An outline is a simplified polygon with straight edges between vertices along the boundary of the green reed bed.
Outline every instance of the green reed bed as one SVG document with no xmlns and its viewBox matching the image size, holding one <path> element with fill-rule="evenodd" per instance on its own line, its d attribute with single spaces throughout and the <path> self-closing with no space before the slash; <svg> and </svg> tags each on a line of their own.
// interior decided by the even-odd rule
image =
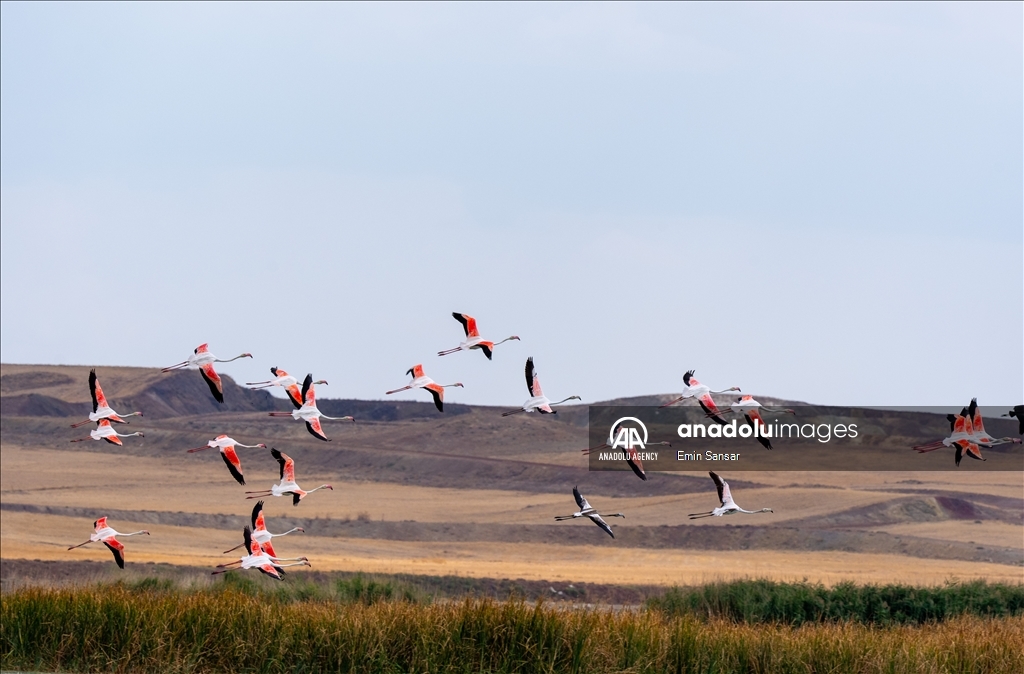
<svg viewBox="0 0 1024 674">
<path fill-rule="evenodd" d="M 915 587 L 902 585 L 864 586 L 846 583 L 827 588 L 819 584 L 774 582 L 769 580 L 742 580 L 709 584 L 694 588 L 673 588 L 647 601 L 647 606 L 670 615 L 689 615 L 712 618 L 722 618 L 753 623 L 776 622 L 797 625 L 807 622 L 852 621 L 868 624 L 923 624 L 965 615 L 984 617 L 1007 617 L 1024 615 L 1024 585 L 991 584 L 981 581 L 948 584 L 938 587 Z"/>
<path fill-rule="evenodd" d="M 349 602 L 320 598 L 302 598 L 231 586 L 189 592 L 166 587 L 117 586 L 62 589 L 23 589 L 0 596 L 0 668 L 88 672 L 852 672 L 1024 672 L 1024 617 L 986 618 L 966 615 L 926 624 L 880 626 L 849 621 L 792 625 L 770 622 L 757 624 L 644 609 L 618 611 L 472 599 L 457 602 L 365 601 L 365 582 L 358 598 Z"/>
</svg>

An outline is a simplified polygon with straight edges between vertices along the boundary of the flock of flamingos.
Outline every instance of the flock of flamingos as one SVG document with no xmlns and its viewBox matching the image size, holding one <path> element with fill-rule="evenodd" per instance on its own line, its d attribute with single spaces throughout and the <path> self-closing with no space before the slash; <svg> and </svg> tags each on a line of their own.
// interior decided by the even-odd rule
<svg viewBox="0 0 1024 674">
<path fill-rule="evenodd" d="M 263 512 L 264 500 L 258 500 L 251 512 L 251 525 L 244 528 L 242 542 L 224 554 L 243 547 L 247 554 L 235 561 L 220 565 L 212 573 L 219 574 L 238 569 L 255 569 L 281 581 L 285 567 L 311 564 L 306 557 L 284 558 L 278 557 L 272 543 L 272 538 L 304 531 L 300 526 L 279 534 L 268 532 Z M 976 399 L 958 415 L 948 414 L 951 432 L 950 437 L 913 448 L 920 453 L 929 452 L 946 447 L 955 447 L 955 462 L 958 467 L 963 456 L 982 460 L 980 448 L 1007 443 L 1021 443 L 1020 438 L 995 438 L 986 433 Z M 327 381 L 314 381 L 309 373 L 302 383 L 280 368 L 272 367 L 273 380 L 246 383 L 256 389 L 281 386 L 294 408 L 291 412 L 270 412 L 270 417 L 290 416 L 304 422 L 309 433 L 321 440 L 328 440 L 320 420 L 355 421 L 352 417 L 330 417 L 322 414 L 316 407 L 315 387 Z M 71 425 L 77 427 L 90 423 L 97 424 L 88 436 L 70 441 L 99 440 L 122 446 L 121 438 L 143 436 L 142 432 L 119 434 L 111 424 L 127 424 L 126 417 L 143 416 L 141 411 L 122 415 L 110 407 L 93 369 L 88 376 L 94 410 L 87 420 Z M 280 467 L 280 481 L 268 489 L 246 492 L 248 499 L 291 496 L 293 505 L 297 505 L 307 496 L 321 489 L 334 490 L 330 484 L 324 484 L 306 491 L 295 482 L 295 460 L 274 447 L 269 451 Z M 198 369 L 216 400 L 223 403 L 223 383 L 213 365 L 253 356 L 248 352 L 227 360 L 218 359 L 203 343 L 186 360 L 162 370 Z M 711 394 L 740 392 L 738 386 L 714 392 L 697 380 L 692 370 L 684 374 L 684 392 L 663 407 L 691 398 L 696 400 L 708 417 L 718 423 L 726 424 Z M 526 362 L 525 375 L 530 397 L 520 408 L 507 412 L 503 416 L 524 413 L 554 414 L 552 407 L 581 397 L 574 395 L 553 403 L 544 394 L 531 356 Z M 454 312 L 452 316 L 462 324 L 466 339 L 457 347 L 439 352 L 439 356 L 470 350 L 481 350 L 489 361 L 497 344 L 521 339 L 513 335 L 499 342 L 487 341 L 480 336 L 474 317 Z M 267 448 L 264 444 L 244 445 L 225 435 L 220 435 L 203 446 L 189 449 L 190 453 L 217 448 L 232 477 L 241 485 L 245 485 L 243 471 L 236 447 Z M 68 548 L 73 549 L 99 541 L 111 551 L 118 566 L 124 568 L 124 545 L 117 538 L 151 533 L 145 530 L 127 533 L 116 532 L 103 516 L 94 522 L 94 530 L 88 541 Z M 727 482 L 714 472 L 710 472 L 721 505 L 707 512 L 690 514 L 690 519 L 746 513 L 772 513 L 773 509 L 745 510 L 734 502 Z M 413 378 L 406 386 L 385 392 L 389 395 L 419 387 L 430 393 L 439 412 L 443 412 L 444 388 L 464 386 L 459 382 L 441 385 L 425 375 L 422 365 L 416 364 L 406 373 Z M 614 532 L 596 508 L 574 486 L 573 495 L 580 510 L 570 515 L 555 517 L 557 521 L 587 517 L 614 539 Z M 744 395 L 728 410 L 743 415 L 749 425 L 765 424 L 759 412 L 795 413 L 791 410 L 773 410 L 762 405 L 748 395 Z M 1019 405 L 1004 416 L 1017 417 L 1024 436 L 1024 405 Z M 641 479 L 647 480 L 638 456 L 626 460 Z M 772 448 L 768 438 L 757 438 L 767 450 Z M 626 517 L 621 512 L 606 517 Z"/>
</svg>

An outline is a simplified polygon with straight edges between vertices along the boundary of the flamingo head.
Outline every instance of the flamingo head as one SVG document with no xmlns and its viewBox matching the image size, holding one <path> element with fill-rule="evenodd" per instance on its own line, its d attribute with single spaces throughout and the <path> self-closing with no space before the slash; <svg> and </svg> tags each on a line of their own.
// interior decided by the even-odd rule
<svg viewBox="0 0 1024 674">
<path fill-rule="evenodd" d="M 149 531 L 147 530 L 142 530 L 141 533 L 143 533 L 147 535 L 151 535 Z"/>
<path fill-rule="evenodd" d="M 460 382 L 457 382 L 451 385 L 453 387 L 460 387 L 464 388 L 464 384 Z"/>
<path fill-rule="evenodd" d="M 265 449 L 268 447 L 263 443 L 258 443 L 256 446 L 256 447 Z"/>
<path fill-rule="evenodd" d="M 329 484 L 325 484 L 324 487 L 325 488 L 326 488 L 333 491 L 333 487 Z"/>
<path fill-rule="evenodd" d="M 328 382 L 325 380 L 319 380 L 315 382 L 312 383 L 315 385 L 328 385 Z"/>
<path fill-rule="evenodd" d="M 511 336 L 507 339 L 512 340 L 521 341 L 519 336 L 514 335 L 512 336 Z"/>
<path fill-rule="evenodd" d="M 338 420 L 346 421 L 350 421 L 354 423 L 355 421 L 354 417 L 350 416 L 345 416 L 341 418 Z"/>
<path fill-rule="evenodd" d="M 737 391 L 737 392 L 741 391 L 741 388 L 739 387 L 732 387 L 728 390 L 733 391 Z"/>
<path fill-rule="evenodd" d="M 145 437 L 144 433 L 140 431 L 137 433 L 139 437 Z"/>
<path fill-rule="evenodd" d="M 251 358 L 253 357 L 251 353 L 244 353 L 239 357 L 246 357 Z"/>
<path fill-rule="evenodd" d="M 305 531 L 303 527 L 296 527 L 296 530 L 300 532 L 304 533 Z"/>
<path fill-rule="evenodd" d="M 774 511 L 770 508 L 764 508 L 760 511 L 763 512 L 774 513 Z"/>
</svg>

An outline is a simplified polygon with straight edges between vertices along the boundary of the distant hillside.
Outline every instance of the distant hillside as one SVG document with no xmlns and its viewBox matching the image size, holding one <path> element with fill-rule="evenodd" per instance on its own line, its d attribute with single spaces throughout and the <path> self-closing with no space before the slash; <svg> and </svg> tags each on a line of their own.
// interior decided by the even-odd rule
<svg viewBox="0 0 1024 674">
<path fill-rule="evenodd" d="M 96 369 L 109 402 L 117 410 L 126 412 L 141 410 L 149 420 L 227 412 L 254 412 L 292 409 L 286 400 L 272 396 L 266 390 L 253 390 L 240 386 L 229 376 L 222 373 L 225 401 L 222 405 L 213 399 L 199 372 L 186 370 L 164 373 L 152 368 L 102 366 Z M 92 409 L 88 386 L 89 366 L 0 364 L 0 416 L 87 417 Z M 432 402 L 342 399 L 318 397 L 318 406 L 324 414 L 331 416 L 351 416 L 364 421 L 397 421 L 420 418 L 439 418 Z M 672 395 L 662 394 L 591 402 L 587 404 L 562 406 L 554 419 L 581 427 L 587 425 L 587 408 L 590 404 L 625 406 L 661 405 L 672 399 Z M 494 411 L 496 407 L 447 403 L 444 412 L 449 417 L 467 413 L 473 410 Z M 770 397 L 757 397 L 766 404 L 773 405 L 803 404 Z"/>
</svg>

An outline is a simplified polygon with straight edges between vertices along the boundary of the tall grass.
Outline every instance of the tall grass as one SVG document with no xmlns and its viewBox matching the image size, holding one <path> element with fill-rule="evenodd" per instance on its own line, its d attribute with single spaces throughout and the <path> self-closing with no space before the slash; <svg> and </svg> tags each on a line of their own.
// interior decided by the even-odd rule
<svg viewBox="0 0 1024 674">
<path fill-rule="evenodd" d="M 752 624 L 684 615 L 673 617 L 651 610 L 620 611 L 560 608 L 546 605 L 469 599 L 459 602 L 366 601 L 363 589 L 352 603 L 313 599 L 280 601 L 271 594 L 227 587 L 217 591 L 184 591 L 159 587 L 141 588 L 124 585 L 106 588 L 24 589 L 0 596 L 0 668 L 97 672 L 804 672 L 1024 672 L 1024 617 L 993 619 L 965 616 L 934 624 L 879 626 L 848 622 L 807 624 L 797 627 L 775 623 Z"/>
<path fill-rule="evenodd" d="M 689 589 L 672 588 L 661 596 L 649 598 L 646 605 L 670 615 L 691 615 L 709 618 L 720 618 L 751 623 L 778 622 L 794 625 L 813 622 L 849 620 L 867 624 L 920 624 L 945 620 L 958 616 L 1003 617 L 1024 615 L 1024 585 L 989 584 L 985 582 L 951 583 L 941 587 L 916 587 L 900 585 L 862 586 L 846 583 L 829 588 L 811 583 L 781 583 L 765 579 L 711 584 Z"/>
</svg>

